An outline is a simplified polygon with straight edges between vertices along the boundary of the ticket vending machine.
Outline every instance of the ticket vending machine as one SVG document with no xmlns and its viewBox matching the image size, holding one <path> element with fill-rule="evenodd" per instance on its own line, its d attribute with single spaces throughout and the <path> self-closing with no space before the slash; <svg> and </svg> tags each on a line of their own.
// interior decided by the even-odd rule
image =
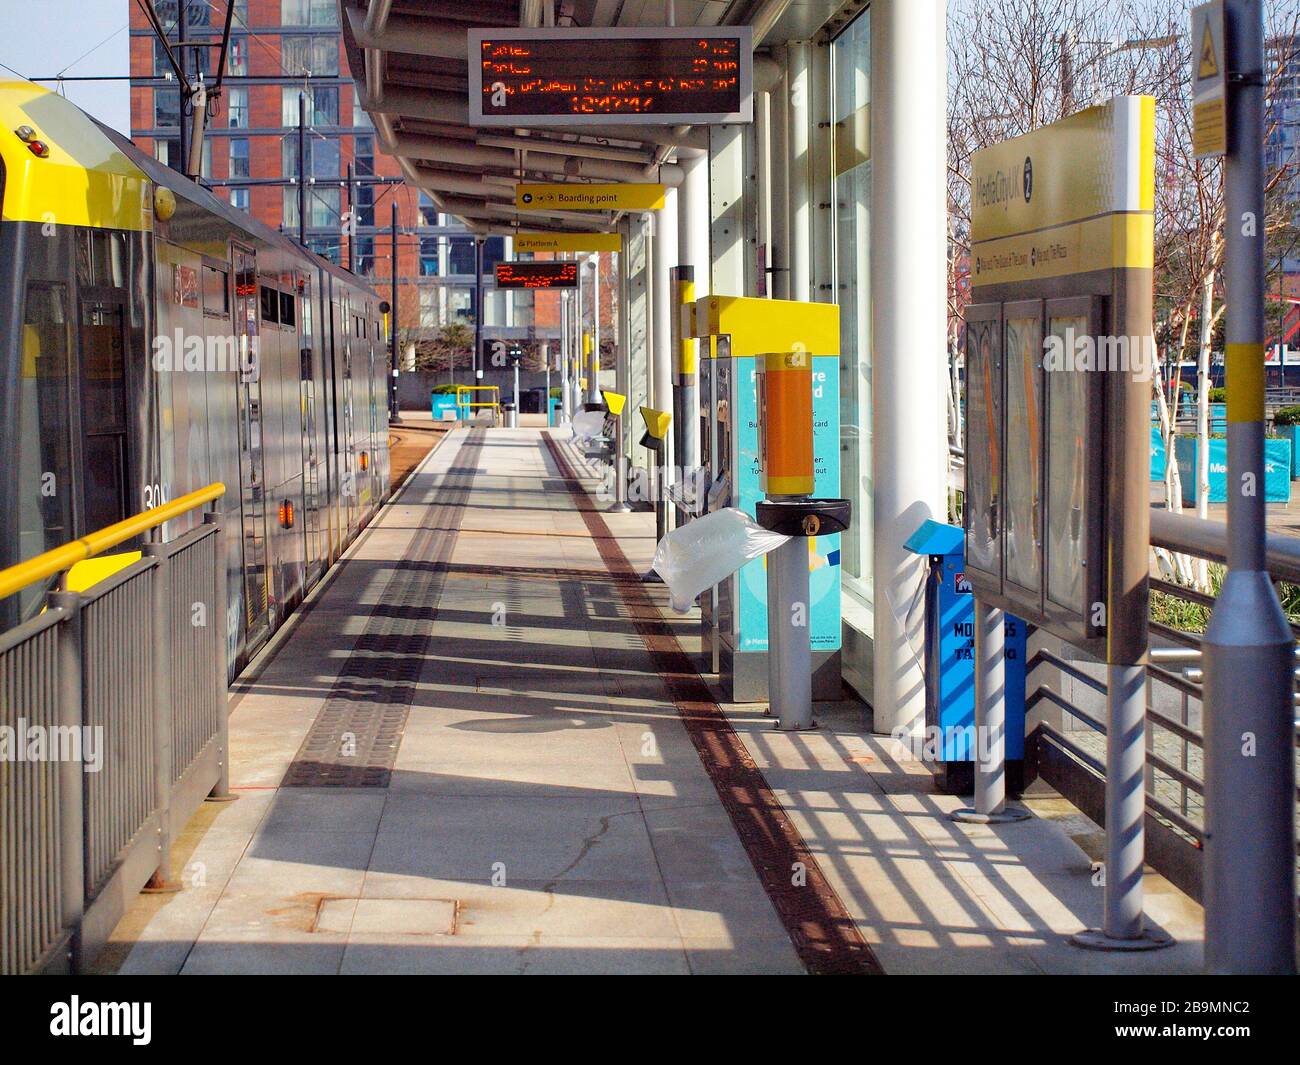
<svg viewBox="0 0 1300 1065">
<path fill-rule="evenodd" d="M 831 498 L 840 496 L 839 439 L 839 310 L 837 305 L 711 295 L 697 301 L 687 318 L 700 344 L 700 464 L 704 468 L 707 497 L 701 504 L 701 514 L 733 506 L 753 517 L 762 498 L 758 403 L 759 357 L 772 352 L 808 352 L 813 360 L 815 497 Z M 753 560 L 701 598 L 702 641 L 708 667 L 717 672 L 728 700 L 759 703 L 768 699 L 767 573 L 764 558 Z M 827 701 L 841 698 L 841 606 L 840 534 L 809 537 L 810 611 L 814 700 Z"/>
<path fill-rule="evenodd" d="M 970 794 L 974 784 L 974 766 L 979 738 L 975 728 L 974 671 L 974 595 L 965 564 L 965 535 L 962 528 L 927 519 L 905 543 L 906 550 L 929 558 L 930 570 L 925 592 L 925 732 L 922 738 L 922 755 L 940 791 L 950 794 Z M 1024 779 L 1025 697 L 1027 626 L 1021 619 L 1009 613 L 1004 615 L 1006 768 L 1008 792 L 1016 796 L 1022 791 Z"/>
</svg>

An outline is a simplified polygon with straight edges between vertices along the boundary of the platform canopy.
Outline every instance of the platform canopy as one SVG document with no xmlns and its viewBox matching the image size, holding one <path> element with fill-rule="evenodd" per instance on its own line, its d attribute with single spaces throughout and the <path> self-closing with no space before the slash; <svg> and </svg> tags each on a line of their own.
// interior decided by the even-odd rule
<svg viewBox="0 0 1300 1065">
<path fill-rule="evenodd" d="M 469 123 L 467 32 L 473 28 L 543 27 L 552 4 L 536 0 L 341 0 L 344 44 L 362 108 L 370 114 L 381 149 L 397 158 L 407 179 L 430 196 L 440 211 L 458 217 L 474 232 L 508 234 L 518 231 L 608 231 L 619 221 L 617 212 L 528 211 L 516 206 L 515 184 L 522 182 L 680 183 L 679 160 L 708 151 L 708 130 L 702 127 L 663 125 L 558 126 L 554 129 L 474 128 Z M 667 8 L 673 7 L 677 27 L 752 26 L 756 61 L 755 86 L 761 88 L 764 51 L 785 41 L 810 39 L 839 13 L 847 20 L 865 5 L 828 0 L 663 0 L 554 0 L 554 24 L 559 27 L 643 27 L 667 25 Z"/>
</svg>

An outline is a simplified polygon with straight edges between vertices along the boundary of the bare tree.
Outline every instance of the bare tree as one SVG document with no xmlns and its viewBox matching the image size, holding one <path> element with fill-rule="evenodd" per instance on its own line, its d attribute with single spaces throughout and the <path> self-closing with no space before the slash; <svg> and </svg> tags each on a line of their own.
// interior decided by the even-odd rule
<svg viewBox="0 0 1300 1065">
<path fill-rule="evenodd" d="M 1165 492 L 1168 506 L 1180 510 L 1182 493 L 1172 452 L 1182 390 L 1182 368 L 1190 341 L 1205 350 L 1212 342 L 1232 293 L 1212 288 L 1222 264 L 1223 187 L 1220 161 L 1195 159 L 1191 146 L 1190 5 L 1186 0 L 1156 0 L 1142 5 L 1118 0 L 1002 0 L 992 5 L 954 0 L 949 14 L 948 201 L 950 216 L 949 294 L 950 338 L 954 360 L 969 289 L 970 213 L 970 166 L 973 153 L 1120 94 L 1145 94 L 1156 100 L 1155 292 L 1158 369 L 1154 396 L 1168 459 Z M 1278 287 L 1283 259 L 1300 247 L 1296 226 L 1297 183 L 1294 164 L 1282 164 L 1265 175 L 1271 286 Z M 1270 60 L 1265 99 L 1272 102 L 1285 87 L 1284 69 L 1295 59 L 1300 13 L 1296 0 L 1267 0 L 1265 18 Z M 1192 570 L 1176 560 L 1173 565 L 1184 579 L 1193 580 Z M 1209 328 L 1190 329 L 1208 312 Z"/>
</svg>

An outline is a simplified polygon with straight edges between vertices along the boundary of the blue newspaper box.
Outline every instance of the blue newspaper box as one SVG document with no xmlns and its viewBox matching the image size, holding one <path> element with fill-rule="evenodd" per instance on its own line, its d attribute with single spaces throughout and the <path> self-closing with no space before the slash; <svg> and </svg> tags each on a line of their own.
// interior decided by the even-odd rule
<svg viewBox="0 0 1300 1065">
<path fill-rule="evenodd" d="M 973 792 L 976 745 L 988 741 L 976 734 L 974 708 L 974 596 L 964 572 L 964 531 L 960 528 L 927 519 L 905 545 L 908 551 L 929 557 L 930 566 L 925 595 L 925 631 L 926 729 L 920 748 L 941 792 L 967 795 Z M 1023 789 L 1024 771 L 1026 625 L 1020 618 L 1005 614 L 1005 710 L 1007 791 L 1014 796 Z"/>
</svg>

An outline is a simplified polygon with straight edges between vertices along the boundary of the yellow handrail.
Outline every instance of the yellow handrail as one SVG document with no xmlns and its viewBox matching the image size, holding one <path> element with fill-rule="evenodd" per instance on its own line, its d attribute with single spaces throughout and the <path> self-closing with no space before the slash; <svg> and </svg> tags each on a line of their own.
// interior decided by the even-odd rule
<svg viewBox="0 0 1300 1065">
<path fill-rule="evenodd" d="M 111 548 L 224 495 L 226 489 L 223 483 L 217 482 L 178 498 L 171 502 L 148 510 L 25 561 L 0 571 L 0 599 L 10 596 L 32 584 L 65 570 L 77 563 Z"/>
</svg>

